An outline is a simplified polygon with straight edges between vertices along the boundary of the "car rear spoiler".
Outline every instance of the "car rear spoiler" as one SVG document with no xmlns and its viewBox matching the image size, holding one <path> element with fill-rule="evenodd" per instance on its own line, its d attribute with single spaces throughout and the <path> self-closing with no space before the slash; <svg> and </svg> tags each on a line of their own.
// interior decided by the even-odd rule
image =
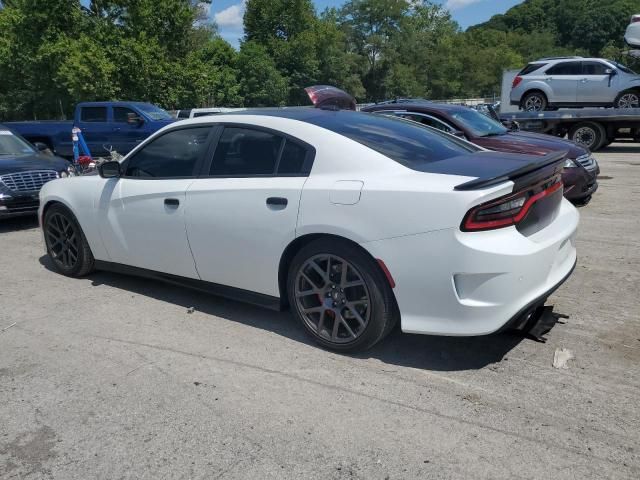
<svg viewBox="0 0 640 480">
<path fill-rule="evenodd" d="M 316 108 L 330 110 L 356 110 L 356 102 L 355 98 L 344 91 L 336 87 L 325 85 L 316 85 L 304 89 L 305 91 Z"/>
<path fill-rule="evenodd" d="M 563 151 L 553 152 L 542 157 L 538 157 L 537 160 L 515 170 L 496 176 L 484 178 L 478 178 L 474 180 L 466 182 L 453 188 L 458 191 L 465 191 L 482 189 L 497 185 L 509 181 L 515 181 L 538 170 L 563 162 L 569 151 Z"/>
</svg>

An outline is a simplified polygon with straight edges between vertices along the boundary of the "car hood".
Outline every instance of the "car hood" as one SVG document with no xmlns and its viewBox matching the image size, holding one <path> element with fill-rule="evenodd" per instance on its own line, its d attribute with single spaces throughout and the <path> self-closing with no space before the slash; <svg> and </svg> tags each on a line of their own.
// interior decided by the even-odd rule
<svg viewBox="0 0 640 480">
<path fill-rule="evenodd" d="M 0 175 L 33 170 L 54 170 L 60 172 L 66 170 L 70 163 L 60 157 L 44 154 L 34 153 L 32 154 L 6 155 L 0 155 Z"/>
<path fill-rule="evenodd" d="M 571 141 L 550 135 L 521 131 L 519 132 L 509 132 L 503 135 L 499 135 L 490 137 L 479 137 L 472 139 L 473 143 L 488 149 L 502 152 L 519 153 L 534 155 L 545 155 L 555 151 L 563 150 L 568 151 L 568 158 L 574 159 L 578 157 L 590 153 L 586 149 Z"/>
</svg>

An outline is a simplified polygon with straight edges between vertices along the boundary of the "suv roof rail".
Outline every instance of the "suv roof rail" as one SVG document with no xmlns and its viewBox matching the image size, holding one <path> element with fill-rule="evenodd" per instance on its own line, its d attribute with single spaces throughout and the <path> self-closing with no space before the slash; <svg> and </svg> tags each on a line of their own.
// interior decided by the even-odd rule
<svg viewBox="0 0 640 480">
<path fill-rule="evenodd" d="M 542 58 L 536 61 L 545 61 L 556 60 L 575 59 L 581 59 L 585 57 L 579 56 L 557 56 L 553 57 L 548 57 Z"/>
</svg>

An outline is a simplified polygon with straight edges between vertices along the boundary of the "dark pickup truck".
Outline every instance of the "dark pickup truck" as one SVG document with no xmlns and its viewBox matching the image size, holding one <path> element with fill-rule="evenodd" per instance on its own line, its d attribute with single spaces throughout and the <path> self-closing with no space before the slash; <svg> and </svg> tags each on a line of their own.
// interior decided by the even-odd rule
<svg viewBox="0 0 640 480">
<path fill-rule="evenodd" d="M 161 128 L 175 121 L 169 113 L 153 104 L 138 102 L 111 102 L 89 102 L 79 103 L 76 107 L 73 121 L 47 121 L 5 122 L 6 125 L 32 143 L 44 143 L 57 155 L 65 157 L 73 157 L 73 149 L 71 131 L 74 126 L 79 127 L 93 156 L 103 156 L 107 154 L 106 148 L 111 147 L 119 153 L 125 155 L 142 141 Z"/>
</svg>

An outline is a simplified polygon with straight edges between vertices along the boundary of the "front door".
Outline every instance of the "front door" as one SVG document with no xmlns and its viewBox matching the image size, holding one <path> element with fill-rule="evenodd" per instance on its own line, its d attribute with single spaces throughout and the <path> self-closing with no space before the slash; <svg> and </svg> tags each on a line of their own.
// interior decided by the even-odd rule
<svg viewBox="0 0 640 480">
<path fill-rule="evenodd" d="M 594 61 L 583 62 L 583 73 L 578 85 L 577 101 L 581 102 L 603 105 L 611 103 L 615 100 L 615 89 L 611 87 L 612 78 L 606 71 L 610 67 L 603 63 Z"/>
<path fill-rule="evenodd" d="M 127 107 L 116 106 L 112 108 L 113 114 L 113 119 L 111 144 L 114 150 L 123 155 L 125 155 L 133 149 L 146 138 L 145 131 L 143 127 L 143 123 L 129 123 L 129 116 L 132 115 L 136 117 L 143 118 L 139 113 Z"/>
<path fill-rule="evenodd" d="M 198 278 L 186 233 L 186 192 L 202 165 L 212 129 L 206 126 L 172 130 L 154 139 L 122 164 L 124 177 L 107 181 L 98 201 L 101 234 L 106 248 L 113 262 L 191 278 Z"/>
<path fill-rule="evenodd" d="M 227 126 L 222 133 L 206 178 L 196 179 L 187 190 L 186 211 L 188 237 L 201 279 L 218 284 L 244 289 L 272 296 L 279 296 L 278 273 L 280 258 L 287 245 L 294 240 L 301 193 L 313 160 L 313 149 L 306 144 L 263 129 Z"/>
</svg>

